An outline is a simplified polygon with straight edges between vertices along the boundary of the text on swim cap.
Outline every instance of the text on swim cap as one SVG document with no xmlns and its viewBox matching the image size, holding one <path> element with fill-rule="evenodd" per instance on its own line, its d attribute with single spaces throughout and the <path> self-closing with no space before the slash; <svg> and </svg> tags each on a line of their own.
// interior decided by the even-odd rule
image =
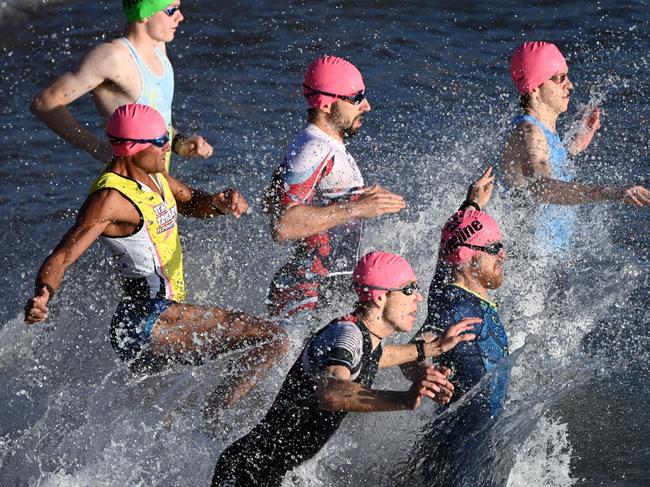
<svg viewBox="0 0 650 487">
<path fill-rule="evenodd" d="M 471 238 L 474 234 L 483 229 L 482 223 L 478 220 L 474 220 L 468 225 L 455 232 L 448 242 L 449 248 L 454 248 L 465 242 Z"/>
</svg>

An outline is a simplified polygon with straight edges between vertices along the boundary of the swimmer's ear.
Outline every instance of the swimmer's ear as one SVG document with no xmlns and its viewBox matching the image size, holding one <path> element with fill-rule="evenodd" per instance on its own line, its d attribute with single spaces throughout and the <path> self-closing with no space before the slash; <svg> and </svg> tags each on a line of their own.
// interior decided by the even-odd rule
<svg viewBox="0 0 650 487">
<path fill-rule="evenodd" d="M 387 293 L 383 293 L 372 300 L 375 305 L 380 308 L 384 306 L 386 302 L 387 297 Z"/>
<path fill-rule="evenodd" d="M 475 254 L 471 256 L 470 260 L 468 262 L 470 268 L 472 269 L 476 269 L 480 268 L 481 262 L 481 256 L 479 252 L 476 252 Z"/>
<path fill-rule="evenodd" d="M 336 102 L 333 102 L 328 104 L 321 106 L 320 109 L 321 110 L 324 112 L 329 114 L 332 113 L 332 105 Z"/>
</svg>

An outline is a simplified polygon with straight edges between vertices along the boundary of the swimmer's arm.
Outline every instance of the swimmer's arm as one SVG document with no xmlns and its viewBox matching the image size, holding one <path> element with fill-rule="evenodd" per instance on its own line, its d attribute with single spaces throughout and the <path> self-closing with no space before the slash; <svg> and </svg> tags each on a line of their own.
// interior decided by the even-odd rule
<svg viewBox="0 0 650 487">
<path fill-rule="evenodd" d="M 248 204 L 243 195 L 235 189 L 227 189 L 221 192 L 214 194 L 210 194 L 206 192 L 192 188 L 166 173 L 165 176 L 169 184 L 178 206 L 178 210 L 182 215 L 199 218 L 211 218 L 220 215 L 231 214 L 236 218 L 240 218 L 248 209 Z"/>
<path fill-rule="evenodd" d="M 473 203 L 481 209 L 484 209 L 491 197 L 494 187 L 494 180 L 495 178 L 492 166 L 488 166 L 482 175 L 474 182 L 470 185 L 465 200 L 459 209 L 470 209 L 474 208 Z"/>
<path fill-rule="evenodd" d="M 522 187 L 528 189 L 536 202 L 565 205 L 573 205 L 606 201 L 622 201 L 627 193 L 625 188 L 599 186 L 560 181 L 552 178 L 550 165 L 548 144 L 541 130 L 534 125 L 523 123 L 513 131 L 504 154 L 503 167 L 504 174 L 509 183 L 515 187 Z"/>
<path fill-rule="evenodd" d="M 119 73 L 119 63 L 116 59 L 116 53 L 115 46 L 108 44 L 100 44 L 88 53 L 75 71 L 65 73 L 37 95 L 32 101 L 30 107 L 31 112 L 47 125 L 55 133 L 69 142 L 91 154 L 92 157 L 101 162 L 110 162 L 112 155 L 111 147 L 107 140 L 99 138 L 89 130 L 80 125 L 67 106 L 85 94 L 90 92 L 107 80 L 111 80 L 115 73 Z"/>
<path fill-rule="evenodd" d="M 358 200 L 341 203 L 335 203 L 322 207 L 309 204 L 297 204 L 283 208 L 277 218 L 272 219 L 272 237 L 277 241 L 296 240 L 319 234 L 339 225 L 358 219 L 374 218 L 386 214 L 399 212 L 406 206 L 402 197 L 378 186 L 373 186 L 364 189 L 363 193 Z"/>
<path fill-rule="evenodd" d="M 35 283 L 35 296 L 28 302 L 28 306 L 40 293 L 43 287 L 48 290 L 48 296 L 44 303 L 44 306 L 59 288 L 66 271 L 92 244 L 107 228 L 113 221 L 121 221 L 119 207 L 122 203 L 118 199 L 123 199 L 114 191 L 101 191 L 90 196 L 82 207 L 75 223 L 66 233 L 53 251 L 44 261 L 37 275 Z M 26 307 L 26 321 L 32 323 L 46 319 L 46 318 L 29 321 Z"/>
<path fill-rule="evenodd" d="M 370 389 L 361 384 L 350 380 L 350 370 L 343 366 L 327 366 L 317 381 L 317 392 L 320 408 L 330 411 L 366 412 L 392 411 L 414 409 L 420 406 L 422 396 L 427 396 L 434 400 L 436 392 L 441 390 L 437 383 L 443 380 L 437 375 L 442 375 L 431 367 L 423 371 L 422 375 L 408 391 L 391 391 Z"/>
<path fill-rule="evenodd" d="M 307 204 L 298 204 L 285 208 L 280 214 L 279 218 L 273 220 L 271 228 L 273 239 L 277 241 L 282 241 L 302 239 L 325 232 L 331 228 L 346 223 L 356 218 L 352 207 L 345 203 L 336 203 L 323 207 Z"/>
<path fill-rule="evenodd" d="M 474 340 L 477 335 L 470 333 L 474 326 L 482 321 L 480 318 L 470 317 L 461 320 L 449 327 L 439 336 L 430 332 L 419 333 L 415 340 L 422 342 L 425 354 L 425 358 L 436 357 L 456 347 L 459 343 Z M 415 343 L 400 345 L 385 345 L 379 364 L 380 368 L 385 368 L 416 361 L 418 357 L 417 348 Z"/>
<path fill-rule="evenodd" d="M 588 147 L 597 131 L 601 126 L 600 120 L 601 112 L 600 107 L 595 107 L 588 116 L 584 118 L 577 131 L 573 141 L 572 141 L 567 150 L 573 156 L 577 155 Z"/>
</svg>

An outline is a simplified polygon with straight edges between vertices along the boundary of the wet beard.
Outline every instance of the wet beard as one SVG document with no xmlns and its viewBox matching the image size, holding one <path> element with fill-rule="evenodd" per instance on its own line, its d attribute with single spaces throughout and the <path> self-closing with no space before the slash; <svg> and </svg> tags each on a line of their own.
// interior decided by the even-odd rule
<svg viewBox="0 0 650 487">
<path fill-rule="evenodd" d="M 504 274 L 502 269 L 495 268 L 492 273 L 493 274 L 486 279 L 485 288 L 493 290 L 500 288 L 503 282 Z"/>
<path fill-rule="evenodd" d="M 346 123 L 342 118 L 341 113 L 337 105 L 332 105 L 332 111 L 329 117 L 329 122 L 332 127 L 337 131 L 342 138 L 349 138 L 355 136 L 358 132 L 360 127 L 355 129 L 354 125 L 357 120 L 362 120 L 364 116 L 363 112 L 353 119 L 350 123 Z"/>
<path fill-rule="evenodd" d="M 354 118 L 349 127 L 345 128 L 343 132 L 344 136 L 349 138 L 355 136 L 358 132 L 360 128 L 361 127 L 355 128 L 354 125 L 358 120 L 362 120 L 364 115 L 362 114 L 361 114 Z"/>
</svg>

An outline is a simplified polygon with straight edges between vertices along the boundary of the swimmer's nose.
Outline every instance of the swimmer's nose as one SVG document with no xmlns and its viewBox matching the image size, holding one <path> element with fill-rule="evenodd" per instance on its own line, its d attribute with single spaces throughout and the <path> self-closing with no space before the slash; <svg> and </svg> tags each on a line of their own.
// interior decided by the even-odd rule
<svg viewBox="0 0 650 487">
<path fill-rule="evenodd" d="M 368 98 L 365 98 L 361 105 L 360 104 L 360 109 L 365 112 L 371 111 L 371 109 L 372 109 L 370 104 Z"/>
</svg>

